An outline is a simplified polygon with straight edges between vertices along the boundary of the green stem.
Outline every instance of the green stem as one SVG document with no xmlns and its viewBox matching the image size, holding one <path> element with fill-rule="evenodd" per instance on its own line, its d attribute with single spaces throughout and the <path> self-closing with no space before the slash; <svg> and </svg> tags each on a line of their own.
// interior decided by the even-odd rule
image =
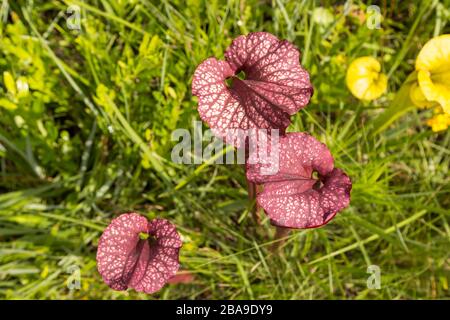
<svg viewBox="0 0 450 320">
<path fill-rule="evenodd" d="M 393 100 L 388 108 L 382 113 L 372 121 L 369 133 L 369 137 L 373 137 L 387 129 L 391 124 L 406 113 L 416 108 L 410 99 L 409 92 L 412 84 L 417 81 L 417 72 L 415 71 L 409 75 L 396 94 Z"/>
</svg>

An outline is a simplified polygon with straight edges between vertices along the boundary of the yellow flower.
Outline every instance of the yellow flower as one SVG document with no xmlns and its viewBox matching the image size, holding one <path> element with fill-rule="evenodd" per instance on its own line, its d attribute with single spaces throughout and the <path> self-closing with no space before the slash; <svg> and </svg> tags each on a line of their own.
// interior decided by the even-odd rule
<svg viewBox="0 0 450 320">
<path fill-rule="evenodd" d="M 429 102 L 438 103 L 448 115 L 450 112 L 450 33 L 433 38 L 426 43 L 417 56 L 415 67 L 418 74 L 418 81 L 423 97 Z M 415 103 L 419 103 L 421 102 L 413 99 L 411 100 Z M 415 94 L 410 92 L 410 96 Z"/>
<path fill-rule="evenodd" d="M 381 65 L 375 58 L 368 56 L 355 59 L 350 65 L 347 71 L 346 78 L 346 82 L 347 86 L 353 95 L 359 99 L 364 100 L 373 100 L 378 98 L 386 91 L 387 85 L 387 78 L 385 74 L 381 73 Z"/>
<path fill-rule="evenodd" d="M 450 115 L 446 113 L 441 113 L 436 115 L 427 121 L 427 125 L 429 125 L 435 133 L 436 132 L 446 130 L 450 125 Z"/>
<path fill-rule="evenodd" d="M 421 108 L 430 108 L 434 106 L 436 106 L 436 102 L 428 101 L 424 95 L 418 83 L 416 82 L 411 85 L 411 87 L 409 93 L 410 98 L 414 105 L 415 105 Z"/>
</svg>

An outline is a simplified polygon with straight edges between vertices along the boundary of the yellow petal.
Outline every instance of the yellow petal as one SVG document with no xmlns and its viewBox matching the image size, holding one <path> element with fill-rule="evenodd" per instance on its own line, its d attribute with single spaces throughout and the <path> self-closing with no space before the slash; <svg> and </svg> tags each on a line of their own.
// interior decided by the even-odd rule
<svg viewBox="0 0 450 320">
<path fill-rule="evenodd" d="M 409 93 L 411 101 L 418 107 L 423 108 L 430 108 L 432 107 L 437 104 L 434 102 L 428 101 L 424 95 L 420 87 L 417 83 L 414 83 L 411 87 Z"/>
<path fill-rule="evenodd" d="M 361 57 L 354 60 L 350 65 L 347 71 L 346 78 L 346 82 L 347 86 L 353 95 L 359 99 L 364 100 L 373 100 L 381 96 L 386 91 L 387 85 L 387 78 L 385 74 L 380 73 L 381 67 L 380 63 L 375 58 L 367 56 L 368 57 Z"/>
<path fill-rule="evenodd" d="M 423 94 L 428 101 L 434 101 L 440 104 L 446 113 L 450 114 L 450 35 L 447 34 L 436 37 L 428 41 L 421 50 L 416 60 L 416 69 L 418 72 L 418 81 Z"/>
<path fill-rule="evenodd" d="M 6 98 L 0 98 L 0 107 L 2 107 L 8 110 L 13 110 L 17 109 L 17 105 Z"/>
<path fill-rule="evenodd" d="M 3 74 L 3 78 L 5 86 L 8 92 L 13 96 L 15 96 L 17 92 L 16 89 L 16 85 L 13 77 L 10 72 L 6 71 L 4 71 Z"/>
<path fill-rule="evenodd" d="M 421 50 L 418 55 L 416 61 L 416 70 L 426 70 L 434 73 L 435 72 L 449 71 L 448 69 L 450 65 L 450 34 L 446 34 L 433 38 L 426 43 Z"/>
<path fill-rule="evenodd" d="M 446 130 L 450 125 L 450 115 L 446 114 L 447 113 L 444 113 L 436 115 L 427 121 L 427 123 L 432 129 L 435 132 Z"/>
</svg>

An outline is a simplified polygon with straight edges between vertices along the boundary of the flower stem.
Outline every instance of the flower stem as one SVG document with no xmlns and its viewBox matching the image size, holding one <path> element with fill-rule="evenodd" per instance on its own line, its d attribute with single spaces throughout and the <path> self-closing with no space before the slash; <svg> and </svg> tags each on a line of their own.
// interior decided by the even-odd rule
<svg viewBox="0 0 450 320">
<path fill-rule="evenodd" d="M 256 201 L 257 189 L 257 188 L 256 184 L 248 180 L 247 179 L 247 184 L 248 194 L 249 200 L 253 203 L 252 210 L 252 214 L 257 224 L 261 224 L 261 218 L 259 214 L 259 208 Z"/>
<path fill-rule="evenodd" d="M 285 242 L 291 230 L 292 229 L 288 228 L 280 227 L 276 226 L 276 232 L 274 238 L 275 241 L 272 246 L 271 249 L 272 252 L 275 253 L 279 252 L 282 246 Z"/>
</svg>

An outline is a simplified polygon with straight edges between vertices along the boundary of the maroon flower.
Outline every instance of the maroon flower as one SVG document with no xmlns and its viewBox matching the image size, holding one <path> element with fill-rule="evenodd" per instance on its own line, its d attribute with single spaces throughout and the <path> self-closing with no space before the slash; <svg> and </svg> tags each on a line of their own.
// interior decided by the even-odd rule
<svg viewBox="0 0 450 320">
<path fill-rule="evenodd" d="M 225 52 L 225 61 L 209 58 L 198 66 L 193 77 L 192 86 L 192 93 L 199 98 L 198 109 L 201 119 L 209 125 L 215 134 L 223 138 L 229 143 L 239 147 L 242 143 L 240 130 L 247 130 L 252 128 L 279 129 L 283 135 L 286 128 L 290 123 L 290 117 L 308 104 L 313 91 L 309 78 L 308 72 L 300 66 L 298 49 L 288 41 L 277 39 L 274 35 L 264 32 L 257 32 L 236 38 Z M 245 79 L 240 79 L 239 74 L 243 71 Z M 231 85 L 227 85 L 226 79 L 231 80 Z"/>
<path fill-rule="evenodd" d="M 97 262 L 98 270 L 106 284 L 115 290 L 125 290 L 130 287 L 140 292 L 151 293 L 160 290 L 169 279 L 176 274 L 179 267 L 179 249 L 182 244 L 180 237 L 176 230 L 175 226 L 165 219 L 155 219 L 149 222 L 146 218 L 135 213 L 127 213 L 121 215 L 113 220 L 103 233 L 99 241 L 97 256 Z"/>
<path fill-rule="evenodd" d="M 349 178 L 342 170 L 334 168 L 332 155 L 326 146 L 308 134 L 302 133 L 289 133 L 280 138 L 278 147 L 279 161 L 279 170 L 273 175 L 263 175 L 261 169 L 268 164 L 247 164 L 247 179 L 258 184 L 263 184 L 264 189 L 257 197 L 257 202 L 266 212 L 274 225 L 291 228 L 312 228 L 321 226 L 329 222 L 338 212 L 349 205 L 352 184 Z M 248 160 L 256 162 L 252 157 Z M 314 172 L 318 174 L 314 178 Z"/>
</svg>

